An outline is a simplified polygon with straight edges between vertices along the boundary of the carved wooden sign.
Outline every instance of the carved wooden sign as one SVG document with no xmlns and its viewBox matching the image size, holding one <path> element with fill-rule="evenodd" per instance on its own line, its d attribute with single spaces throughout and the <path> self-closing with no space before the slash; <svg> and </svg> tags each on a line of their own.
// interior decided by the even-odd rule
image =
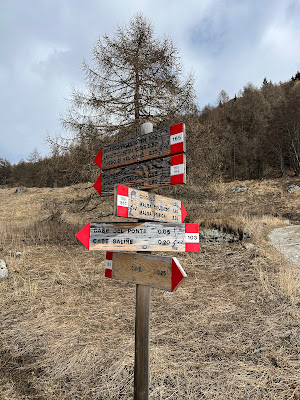
<svg viewBox="0 0 300 400">
<path fill-rule="evenodd" d="M 179 154 L 170 157 L 166 157 L 127 166 L 104 171 L 100 175 L 94 185 L 94 187 L 101 196 L 106 195 L 112 195 L 114 192 L 114 186 L 117 184 L 123 184 L 140 189 L 148 189 L 178 184 L 186 184 L 186 162 L 184 154 Z"/>
<path fill-rule="evenodd" d="M 106 252 L 105 277 L 129 282 L 137 284 L 148 285 L 160 289 L 173 292 L 177 288 L 179 284 L 187 275 L 182 267 L 176 257 L 165 257 L 132 253 Z"/>
<path fill-rule="evenodd" d="M 101 170 L 107 170 L 148 160 L 167 156 L 185 152 L 185 125 L 181 123 L 172 126 L 169 128 L 143 135 L 121 142 L 112 144 L 101 148 L 94 160 Z"/>
<path fill-rule="evenodd" d="M 152 193 L 147 192 L 121 185 L 116 185 L 115 187 L 114 212 L 115 216 L 141 219 L 164 222 L 175 222 L 179 223 L 183 222 L 187 214 L 183 204 L 181 201 L 169 198 Z"/>
<path fill-rule="evenodd" d="M 164 251 L 187 252 L 199 252 L 199 224 L 178 224 L 149 222 L 141 223 L 90 222 L 80 231 L 75 235 L 88 250 L 125 251 Z"/>
</svg>

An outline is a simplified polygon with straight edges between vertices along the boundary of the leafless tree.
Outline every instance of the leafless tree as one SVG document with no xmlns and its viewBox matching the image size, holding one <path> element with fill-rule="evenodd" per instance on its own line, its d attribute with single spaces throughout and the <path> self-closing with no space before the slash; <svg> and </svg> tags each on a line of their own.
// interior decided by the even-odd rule
<svg viewBox="0 0 300 400">
<path fill-rule="evenodd" d="M 74 88 L 71 95 L 69 112 L 63 120 L 64 127 L 70 129 L 79 143 L 95 142 L 99 138 L 119 132 L 121 128 L 136 128 L 147 119 L 159 124 L 166 117 L 170 118 L 179 113 L 185 113 L 195 109 L 195 94 L 193 88 L 193 76 L 184 77 L 183 71 L 178 52 L 170 38 L 159 39 L 155 37 L 152 25 L 142 14 L 138 14 L 130 21 L 128 26 L 117 28 L 114 36 L 105 35 L 97 41 L 93 49 L 93 66 L 83 62 L 86 84 L 86 92 L 80 92 Z"/>
</svg>

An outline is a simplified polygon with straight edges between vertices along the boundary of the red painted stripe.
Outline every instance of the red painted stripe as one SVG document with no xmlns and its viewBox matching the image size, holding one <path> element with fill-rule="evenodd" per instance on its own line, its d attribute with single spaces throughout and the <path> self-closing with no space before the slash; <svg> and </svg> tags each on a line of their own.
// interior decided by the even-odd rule
<svg viewBox="0 0 300 400">
<path fill-rule="evenodd" d="M 176 134 L 182 132 L 183 132 L 183 123 L 179 123 L 179 124 L 174 125 L 170 127 L 170 135 Z"/>
<path fill-rule="evenodd" d="M 89 223 L 83 228 L 75 235 L 78 240 L 89 250 L 90 232 L 90 227 L 91 223 Z"/>
<path fill-rule="evenodd" d="M 128 207 L 121 206 L 117 206 L 117 216 L 122 217 L 128 217 Z"/>
<path fill-rule="evenodd" d="M 180 164 L 184 164 L 184 155 L 182 154 L 177 154 L 179 155 L 171 156 L 171 166 L 177 165 Z"/>
<path fill-rule="evenodd" d="M 182 184 L 184 183 L 184 174 L 181 174 L 177 175 L 171 176 L 171 185 Z"/>
<path fill-rule="evenodd" d="M 187 215 L 186 209 L 185 208 L 182 202 L 181 203 L 181 222 L 183 223 L 184 220 Z"/>
<path fill-rule="evenodd" d="M 101 173 L 100 175 L 96 181 L 93 186 L 95 189 L 99 194 L 101 197 Z"/>
<path fill-rule="evenodd" d="M 94 161 L 98 166 L 101 170 L 102 166 L 102 152 L 103 150 L 102 147 L 96 156 L 94 160 Z"/>
<path fill-rule="evenodd" d="M 110 278 L 112 278 L 112 270 L 110 269 L 105 269 L 105 277 Z"/>
<path fill-rule="evenodd" d="M 181 143 L 177 143 L 170 146 L 170 154 L 173 155 L 171 154 L 183 153 L 184 151 L 184 144 L 182 141 Z"/>
<path fill-rule="evenodd" d="M 113 258 L 113 252 L 107 251 L 106 254 L 106 260 L 112 260 Z"/>
<path fill-rule="evenodd" d="M 119 185 L 118 184 L 117 193 L 119 195 L 127 196 L 128 197 L 129 188 L 127 186 Z"/>
<path fill-rule="evenodd" d="M 172 259 L 172 287 L 171 291 L 175 291 L 174 290 L 178 285 L 184 277 L 183 273 L 182 272 L 178 266 L 174 259 Z"/>
<path fill-rule="evenodd" d="M 186 243 L 186 252 L 199 252 L 200 250 L 200 244 L 198 243 Z"/>
<path fill-rule="evenodd" d="M 199 233 L 199 224 L 196 224 L 188 223 L 186 224 L 185 225 L 185 232 L 188 233 Z"/>
</svg>

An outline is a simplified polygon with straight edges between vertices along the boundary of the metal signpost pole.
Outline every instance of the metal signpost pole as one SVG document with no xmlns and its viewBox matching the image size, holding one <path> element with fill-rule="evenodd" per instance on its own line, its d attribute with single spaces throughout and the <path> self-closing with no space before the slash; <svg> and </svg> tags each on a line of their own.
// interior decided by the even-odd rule
<svg viewBox="0 0 300 400">
<path fill-rule="evenodd" d="M 135 353 L 134 376 L 134 400 L 149 400 L 149 363 L 150 341 L 150 294 L 151 296 L 150 286 L 136 284 L 136 306 L 135 329 Z M 147 122 L 140 126 L 140 135 L 147 134 L 153 131 L 153 123 Z"/>
</svg>

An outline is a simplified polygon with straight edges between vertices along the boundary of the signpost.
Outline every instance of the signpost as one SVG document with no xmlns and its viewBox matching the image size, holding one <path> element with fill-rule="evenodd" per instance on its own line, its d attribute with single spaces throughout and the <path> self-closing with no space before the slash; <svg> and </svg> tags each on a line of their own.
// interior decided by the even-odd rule
<svg viewBox="0 0 300 400">
<path fill-rule="evenodd" d="M 121 217 L 125 217 L 141 219 L 164 222 L 175 222 L 179 223 L 184 221 L 187 213 L 182 202 L 178 200 L 172 199 L 152 193 L 147 192 L 131 188 L 121 185 L 115 185 L 114 215 Z"/>
<path fill-rule="evenodd" d="M 115 194 L 115 216 L 137 218 L 139 222 L 124 223 L 108 222 L 90 222 L 75 235 L 88 250 L 107 250 L 105 276 L 109 278 L 136 283 L 135 351 L 134 380 L 134 400 L 148 400 L 149 392 L 149 342 L 150 320 L 150 288 L 153 287 L 173 292 L 187 275 L 176 258 L 152 256 L 149 250 L 154 251 L 199 252 L 199 224 L 183 224 L 186 215 L 186 211 L 181 201 L 168 198 L 139 190 L 186 183 L 185 136 L 185 125 L 181 123 L 157 132 L 152 132 L 152 123 L 145 123 L 140 127 L 140 137 L 103 147 L 96 156 L 95 161 L 101 170 L 101 174 L 93 186 L 101 196 Z M 140 253 L 121 253 L 115 251 L 137 251 Z M 159 221 L 157 222 L 141 222 L 141 220 Z M 124 186 L 128 184 L 132 187 Z"/>
<path fill-rule="evenodd" d="M 117 184 L 127 184 L 133 187 L 144 189 L 148 189 L 186 183 L 186 161 L 184 153 L 168 157 L 160 158 L 149 161 L 108 170 L 102 172 L 93 186 L 101 196 L 114 194 L 114 186 Z"/>
<path fill-rule="evenodd" d="M 101 148 L 94 160 L 101 170 L 107 170 L 151 159 L 154 159 L 185 152 L 185 125 L 182 123 L 171 126 L 169 129 L 165 129 L 149 134 L 143 134 L 137 137 Z"/>
<path fill-rule="evenodd" d="M 129 282 L 137 284 L 144 285 L 172 292 L 176 289 L 181 281 L 187 276 L 185 272 L 176 257 L 167 257 L 147 255 L 136 253 L 129 253 L 107 252 L 106 255 L 106 260 L 105 277 Z"/>
<path fill-rule="evenodd" d="M 164 251 L 187 252 L 199 252 L 199 225 L 195 224 L 149 223 L 151 222 L 141 223 L 130 223 L 92 222 L 86 225 L 76 236 L 88 250 L 125 251 Z"/>
</svg>

